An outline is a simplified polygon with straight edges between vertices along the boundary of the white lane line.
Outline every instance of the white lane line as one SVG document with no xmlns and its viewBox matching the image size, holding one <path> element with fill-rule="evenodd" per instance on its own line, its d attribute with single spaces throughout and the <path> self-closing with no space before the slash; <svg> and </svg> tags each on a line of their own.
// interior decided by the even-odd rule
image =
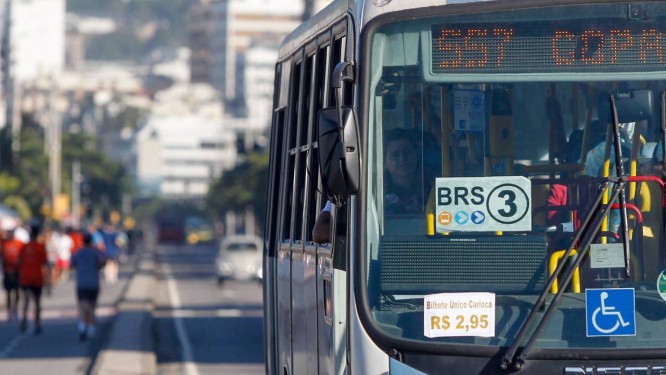
<svg viewBox="0 0 666 375">
<path fill-rule="evenodd" d="M 203 310 L 183 309 L 178 310 L 176 309 L 154 311 L 153 315 L 158 318 L 171 318 L 177 316 L 181 318 L 209 318 L 213 317 L 230 318 L 259 317 L 263 317 L 263 310 L 258 309 L 252 310 L 244 310 L 229 308 L 231 309 L 207 309 Z"/>
<path fill-rule="evenodd" d="M 176 314 L 173 319 L 177 335 L 181 345 L 181 352 L 183 361 L 184 369 L 186 375 L 199 375 L 197 367 L 193 360 L 192 348 L 181 317 Z M 181 309 L 182 305 L 175 281 L 172 274 L 171 267 L 167 264 L 163 264 L 163 268 L 167 279 L 167 284 L 170 303 L 175 310 Z"/>
<path fill-rule="evenodd" d="M 75 308 L 63 308 L 61 309 L 54 309 L 42 310 L 42 316 L 41 314 L 43 320 L 50 319 L 74 318 L 78 318 L 78 310 Z M 103 306 L 101 307 L 97 307 L 96 311 L 96 315 L 98 318 L 111 316 L 117 314 L 117 308 L 113 306 Z"/>
<path fill-rule="evenodd" d="M 7 356 L 11 354 L 13 351 L 23 339 L 26 335 L 18 335 L 12 339 L 2 351 L 0 351 L 0 358 L 7 358 Z"/>
</svg>

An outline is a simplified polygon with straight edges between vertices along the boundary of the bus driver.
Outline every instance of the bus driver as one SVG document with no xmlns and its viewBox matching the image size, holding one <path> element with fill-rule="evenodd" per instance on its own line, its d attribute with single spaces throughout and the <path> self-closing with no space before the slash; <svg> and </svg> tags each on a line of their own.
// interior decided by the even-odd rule
<svg viewBox="0 0 666 375">
<path fill-rule="evenodd" d="M 418 188 L 420 165 L 417 156 L 417 146 L 410 134 L 410 130 L 399 128 L 386 131 L 384 141 L 384 162 L 385 170 L 384 189 L 385 197 L 384 201 L 386 213 L 423 213 L 423 190 Z M 313 239 L 316 243 L 326 243 L 330 241 L 331 202 L 327 201 L 325 206 L 317 217 L 312 233 Z"/>
</svg>

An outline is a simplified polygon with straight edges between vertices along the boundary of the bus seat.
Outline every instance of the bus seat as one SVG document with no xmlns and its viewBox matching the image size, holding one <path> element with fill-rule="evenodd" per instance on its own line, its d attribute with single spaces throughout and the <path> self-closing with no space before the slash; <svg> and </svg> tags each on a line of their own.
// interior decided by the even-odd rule
<svg viewBox="0 0 666 375">
<path fill-rule="evenodd" d="M 549 277 L 553 274 L 557 267 L 560 260 L 565 256 L 566 250 L 554 251 L 550 258 L 549 263 L 548 273 Z M 572 289 L 574 293 L 580 293 L 581 291 L 580 270 L 577 266 L 573 275 L 572 285 Z M 558 282 L 557 277 L 551 287 L 550 292 L 554 294 L 558 292 L 559 288 Z M 576 249 L 572 249 L 570 256 L 571 257 L 575 256 L 577 253 Z"/>
<path fill-rule="evenodd" d="M 533 184 L 531 193 L 532 207 L 533 213 L 538 208 L 547 206 L 547 200 L 550 188 L 550 184 Z M 543 212 L 532 216 L 533 225 L 541 226 L 545 226 L 546 224 L 547 211 L 541 211 Z"/>
<path fill-rule="evenodd" d="M 662 193 L 661 188 L 655 184 L 649 183 L 641 183 L 639 194 L 637 198 L 637 204 L 643 214 L 643 244 L 646 270 L 644 270 L 647 279 L 656 279 L 662 270 L 664 265 L 662 244 L 664 240 L 660 234 L 660 226 L 663 225 L 663 211 L 661 205 L 661 199 L 658 199 Z"/>
</svg>

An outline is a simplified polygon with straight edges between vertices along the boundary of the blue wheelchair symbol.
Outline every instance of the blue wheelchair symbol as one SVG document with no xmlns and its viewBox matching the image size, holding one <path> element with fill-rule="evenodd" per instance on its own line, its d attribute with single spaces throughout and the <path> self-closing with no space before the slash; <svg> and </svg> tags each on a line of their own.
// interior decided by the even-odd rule
<svg viewBox="0 0 666 375">
<path fill-rule="evenodd" d="M 455 215 L 455 220 L 459 225 L 463 225 L 467 223 L 469 219 L 469 216 L 466 212 L 462 211 L 458 211 Z"/>
<path fill-rule="evenodd" d="M 636 335 L 635 313 L 635 292 L 633 288 L 623 288 L 619 289 L 586 289 L 586 324 L 588 337 L 597 336 L 632 336 Z"/>
</svg>

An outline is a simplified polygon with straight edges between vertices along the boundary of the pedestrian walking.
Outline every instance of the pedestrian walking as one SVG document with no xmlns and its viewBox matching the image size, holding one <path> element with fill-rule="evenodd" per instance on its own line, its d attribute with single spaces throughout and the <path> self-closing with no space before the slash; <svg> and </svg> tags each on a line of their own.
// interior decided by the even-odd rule
<svg viewBox="0 0 666 375">
<path fill-rule="evenodd" d="M 56 285 L 62 278 L 67 279 L 70 266 L 70 262 L 72 250 L 74 243 L 71 237 L 59 229 L 54 230 L 54 238 L 51 240 L 54 242 L 56 253 L 56 258 L 52 276 L 52 285 Z"/>
<path fill-rule="evenodd" d="M 57 253 L 58 233 L 52 228 L 45 228 L 42 236 L 46 251 L 47 257 L 47 270 L 46 274 L 45 285 L 44 285 L 47 296 L 51 296 L 53 287 L 55 287 L 56 283 L 54 279 L 55 271 L 55 265 L 57 257 Z"/>
<path fill-rule="evenodd" d="M 108 285 L 112 285 L 116 283 L 118 275 L 119 244 L 119 232 L 114 224 L 107 224 L 104 228 L 102 234 L 104 242 L 105 254 L 107 261 L 105 267 L 105 279 Z"/>
<path fill-rule="evenodd" d="M 66 230 L 66 234 L 69 236 L 72 241 L 71 255 L 75 254 L 79 249 L 83 247 L 83 237 L 84 231 L 80 229 L 76 228 L 68 227 Z"/>
<path fill-rule="evenodd" d="M 14 229 L 9 229 L 4 232 L 1 245 L 1 256 L 3 275 L 3 284 L 6 294 L 6 306 L 9 321 L 18 321 L 19 288 L 18 269 L 18 263 L 20 251 L 24 244 L 14 237 Z"/>
<path fill-rule="evenodd" d="M 24 302 L 20 327 L 20 332 L 26 332 L 28 323 L 28 310 L 31 299 L 34 305 L 34 334 L 38 335 L 42 333 L 41 320 L 41 298 L 42 290 L 45 284 L 45 277 L 47 262 L 48 262 L 45 244 L 39 241 L 39 237 L 41 228 L 37 225 L 33 225 L 30 229 L 30 241 L 21 248 L 18 261 L 19 269 L 19 285 L 23 293 Z"/>
<path fill-rule="evenodd" d="M 70 265 L 76 272 L 76 289 L 79 314 L 78 333 L 81 341 L 94 335 L 96 322 L 95 315 L 95 311 L 100 289 L 100 270 L 104 266 L 106 258 L 102 251 L 93 246 L 93 236 L 89 233 L 84 233 L 83 238 L 83 247 L 74 254 L 71 259 Z"/>
<path fill-rule="evenodd" d="M 28 243 L 30 240 L 30 235 L 28 231 L 21 225 L 20 225 L 15 228 L 14 233 L 14 238 L 17 238 L 16 239 L 24 244 Z"/>
</svg>

